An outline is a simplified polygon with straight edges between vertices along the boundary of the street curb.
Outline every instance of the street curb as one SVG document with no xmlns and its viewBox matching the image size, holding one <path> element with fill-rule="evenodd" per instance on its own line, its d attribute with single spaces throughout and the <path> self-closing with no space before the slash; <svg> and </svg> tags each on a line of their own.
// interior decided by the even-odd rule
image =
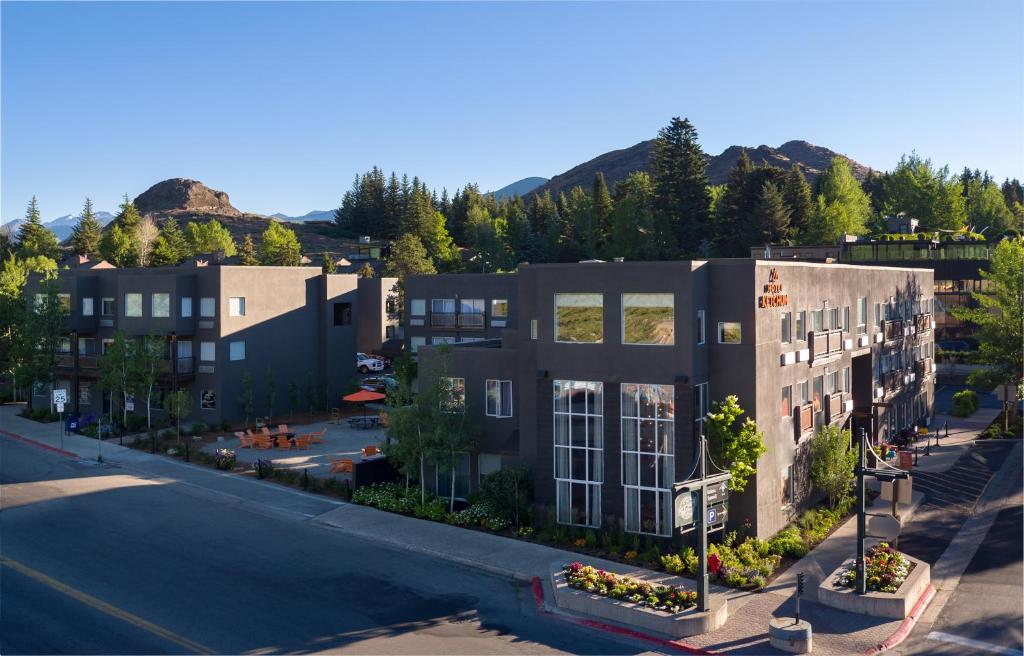
<svg viewBox="0 0 1024 656">
<path fill-rule="evenodd" d="M 911 612 L 892 635 L 874 647 L 861 652 L 861 656 L 873 656 L 879 654 L 899 645 L 906 639 L 936 594 L 935 589 L 930 583 L 919 598 Z"/>
<path fill-rule="evenodd" d="M 709 652 L 700 648 L 679 641 L 669 640 L 622 627 L 602 622 L 559 613 L 554 613 L 547 609 L 544 598 L 543 588 L 540 577 L 534 576 L 532 580 L 532 589 L 537 611 L 550 617 L 576 625 L 598 630 L 615 635 L 640 640 L 686 653 L 698 655 L 712 655 L 716 652 Z"/>
<path fill-rule="evenodd" d="M 25 443 L 63 456 L 74 458 L 80 458 L 79 454 L 57 448 L 41 442 L 24 437 L 6 430 L 0 429 L 0 434 L 5 436 Z"/>
</svg>

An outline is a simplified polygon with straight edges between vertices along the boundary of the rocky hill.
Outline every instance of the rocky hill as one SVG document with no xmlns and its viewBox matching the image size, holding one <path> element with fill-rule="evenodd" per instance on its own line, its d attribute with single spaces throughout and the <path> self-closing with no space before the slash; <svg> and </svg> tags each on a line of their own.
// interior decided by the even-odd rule
<svg viewBox="0 0 1024 656">
<path fill-rule="evenodd" d="M 548 182 L 548 179 L 543 177 L 529 177 L 517 181 L 492 192 L 487 192 L 498 198 L 511 198 L 516 195 L 525 196 L 542 185 Z"/>
<path fill-rule="evenodd" d="M 173 178 L 157 183 L 134 199 L 134 204 L 141 214 L 162 216 L 182 214 L 197 214 L 227 216 L 240 216 L 242 213 L 231 205 L 227 193 L 209 188 L 199 181 L 181 178 Z"/>
<path fill-rule="evenodd" d="M 551 191 L 553 195 L 568 191 L 577 184 L 589 189 L 597 172 L 602 171 L 609 186 L 638 170 L 649 171 L 654 140 L 647 140 L 628 148 L 605 153 L 556 176 L 529 194 Z M 788 170 L 795 164 L 800 164 L 809 180 L 816 179 L 828 165 L 832 158 L 840 154 L 832 150 L 803 141 L 796 140 L 787 142 L 776 148 L 764 145 L 746 148 L 747 155 L 755 165 L 770 165 Z M 724 184 L 743 147 L 731 146 L 718 155 L 707 157 L 707 173 L 711 184 Z M 867 175 L 870 168 L 850 159 L 854 176 L 861 180 Z"/>
</svg>

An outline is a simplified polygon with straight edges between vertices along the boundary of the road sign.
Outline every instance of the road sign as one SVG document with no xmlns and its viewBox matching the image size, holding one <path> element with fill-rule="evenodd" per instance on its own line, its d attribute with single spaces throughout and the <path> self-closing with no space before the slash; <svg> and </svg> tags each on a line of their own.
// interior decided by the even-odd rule
<svg viewBox="0 0 1024 656">
<path fill-rule="evenodd" d="M 707 508 L 707 524 L 710 530 L 720 524 L 724 525 L 727 519 L 727 508 L 723 505 L 715 505 Z"/>
<path fill-rule="evenodd" d="M 52 393 L 53 397 L 53 402 L 56 404 L 63 404 L 67 402 L 67 390 L 63 389 L 54 389 Z"/>
<path fill-rule="evenodd" d="M 59 413 L 63 413 L 65 405 L 64 402 L 57 402 L 56 404 L 57 412 Z"/>
<path fill-rule="evenodd" d="M 134 400 L 132 396 L 128 395 L 125 401 L 125 408 L 127 412 L 134 412 Z"/>
<path fill-rule="evenodd" d="M 722 482 L 710 484 L 711 485 L 706 486 L 707 504 L 712 505 L 723 503 L 728 499 L 728 486 L 727 481 L 720 481 Z"/>
<path fill-rule="evenodd" d="M 695 523 L 694 508 L 700 503 L 696 496 L 697 493 L 684 490 L 676 495 L 675 502 L 675 527 L 683 529 L 691 526 Z"/>
</svg>

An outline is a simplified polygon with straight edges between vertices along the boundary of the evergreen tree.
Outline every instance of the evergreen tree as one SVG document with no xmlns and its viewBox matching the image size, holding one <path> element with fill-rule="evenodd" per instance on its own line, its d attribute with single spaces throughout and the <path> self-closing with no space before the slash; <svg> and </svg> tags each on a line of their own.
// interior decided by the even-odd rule
<svg viewBox="0 0 1024 656">
<path fill-rule="evenodd" d="M 681 253 L 694 254 L 698 252 L 708 229 L 711 198 L 705 169 L 706 163 L 705 156 L 697 141 L 697 131 L 688 119 L 674 117 L 668 126 L 662 129 L 655 140 L 651 158 L 651 177 L 654 188 L 654 208 L 661 217 L 661 221 L 670 229 L 673 240 Z"/>
<path fill-rule="evenodd" d="M 766 244 L 782 244 L 789 243 L 791 214 L 784 201 L 783 195 L 772 181 L 764 180 L 753 213 L 753 223 L 760 242 Z"/>
<path fill-rule="evenodd" d="M 596 172 L 593 187 L 593 198 L 594 216 L 598 234 L 597 239 L 600 248 L 603 248 L 608 236 L 610 216 L 614 207 L 614 203 L 602 172 Z"/>
<path fill-rule="evenodd" d="M 171 266 L 179 264 L 183 259 L 189 255 L 189 244 L 174 218 L 167 218 L 160 229 L 160 234 L 154 245 L 151 261 L 152 266 Z"/>
<path fill-rule="evenodd" d="M 54 260 L 58 259 L 60 252 L 60 245 L 54 233 L 43 225 L 39 212 L 37 198 L 33 196 L 27 209 L 25 221 L 19 226 L 17 240 L 20 257 L 24 259 L 40 256 L 46 257 Z"/>
<path fill-rule="evenodd" d="M 415 235 L 432 258 L 439 270 L 454 266 L 457 259 L 457 250 L 452 239 L 447 230 L 445 217 L 435 210 L 430 195 L 419 187 L 418 178 L 414 183 L 402 224 L 402 233 Z"/>
<path fill-rule="evenodd" d="M 229 231 L 217 220 L 212 219 L 203 223 L 191 221 L 186 225 L 186 238 L 189 244 L 190 251 L 195 255 L 208 255 L 221 252 L 227 257 L 231 257 L 237 254 L 237 248 Z"/>
<path fill-rule="evenodd" d="M 256 251 L 252 236 L 251 234 L 246 234 L 243 239 L 243 243 L 239 251 L 239 264 L 246 266 L 254 266 L 260 264 Z"/>
<path fill-rule="evenodd" d="M 843 233 L 857 235 L 864 234 L 867 230 L 867 224 L 872 215 L 870 199 L 853 176 L 848 159 L 838 156 L 833 158 L 818 182 L 819 190 L 816 200 L 816 208 L 808 233 L 810 239 L 818 243 L 835 244 Z"/>
<path fill-rule="evenodd" d="M 376 273 L 373 266 L 369 262 L 365 262 L 356 273 L 359 278 L 372 278 L 376 276 Z"/>
<path fill-rule="evenodd" d="M 100 250 L 102 258 L 116 267 L 128 267 L 137 266 L 137 256 L 131 236 L 119 225 L 114 223 L 106 232 L 101 243 Z"/>
<path fill-rule="evenodd" d="M 405 233 L 392 244 L 389 255 L 385 260 L 385 267 L 386 275 L 397 277 L 401 280 L 410 275 L 426 275 L 438 273 L 421 241 L 414 234 Z"/>
<path fill-rule="evenodd" d="M 322 273 L 327 274 L 332 274 L 336 273 L 337 268 L 333 259 L 329 253 L 325 252 L 322 255 Z"/>
<path fill-rule="evenodd" d="M 756 198 L 749 193 L 750 189 L 749 179 L 754 169 L 744 148 L 742 149 L 728 177 L 725 190 L 719 202 L 721 207 L 714 233 L 714 241 L 717 252 L 726 257 L 743 257 L 748 255 L 749 251 L 744 252 L 744 244 L 738 242 L 737 237 L 752 212 Z"/>
<path fill-rule="evenodd" d="M 87 197 L 79 220 L 72 232 L 70 239 L 70 243 L 73 253 L 91 258 L 98 256 L 103 234 L 103 226 L 95 216 L 91 200 Z"/>
<path fill-rule="evenodd" d="M 795 164 L 786 175 L 784 186 L 782 192 L 784 202 L 790 213 L 790 222 L 791 236 L 798 240 L 806 233 L 814 208 L 814 203 L 811 189 L 804 176 L 800 164 Z"/>
<path fill-rule="evenodd" d="M 262 235 L 259 251 L 259 262 L 265 266 L 299 266 L 301 262 L 301 249 L 294 231 L 285 227 L 276 221 L 272 221 Z"/>
<path fill-rule="evenodd" d="M 622 257 L 628 260 L 653 260 L 658 258 L 658 251 L 653 239 L 654 223 L 652 204 L 653 193 L 651 180 L 647 172 L 633 172 L 615 185 L 614 206 L 609 218 L 610 226 L 609 238 L 605 248 L 605 256 L 609 258 Z"/>
</svg>

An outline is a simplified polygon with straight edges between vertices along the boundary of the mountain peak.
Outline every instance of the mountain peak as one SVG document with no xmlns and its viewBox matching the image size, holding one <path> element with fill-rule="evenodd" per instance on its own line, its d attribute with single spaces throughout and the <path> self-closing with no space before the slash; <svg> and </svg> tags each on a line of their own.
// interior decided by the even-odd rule
<svg viewBox="0 0 1024 656">
<path fill-rule="evenodd" d="M 134 199 L 134 204 L 141 214 L 197 214 L 224 216 L 240 216 L 242 213 L 231 205 L 227 193 L 209 188 L 200 181 L 183 178 L 172 178 L 155 184 Z"/>
</svg>

